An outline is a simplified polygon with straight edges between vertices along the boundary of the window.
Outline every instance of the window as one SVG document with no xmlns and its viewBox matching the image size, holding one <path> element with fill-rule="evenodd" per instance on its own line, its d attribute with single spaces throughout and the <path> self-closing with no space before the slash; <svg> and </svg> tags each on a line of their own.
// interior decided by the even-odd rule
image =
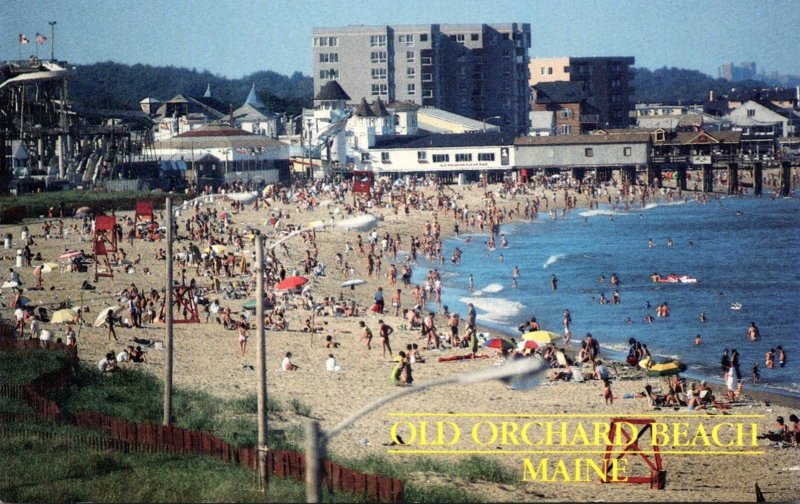
<svg viewBox="0 0 800 504">
<path fill-rule="evenodd" d="M 328 38 L 326 37 L 314 37 L 314 39 L 313 43 L 314 47 L 327 47 L 328 45 Z"/>
<path fill-rule="evenodd" d="M 470 36 L 471 41 L 479 41 L 479 34 L 477 33 L 472 33 Z"/>
<path fill-rule="evenodd" d="M 412 50 L 406 52 L 406 61 L 409 62 L 414 62 L 415 60 L 415 52 Z"/>
<path fill-rule="evenodd" d="M 544 75 L 545 73 L 545 67 L 540 67 L 540 75 Z"/>
<path fill-rule="evenodd" d="M 431 157 L 434 163 L 438 163 L 449 162 L 449 154 L 435 154 Z"/>
<path fill-rule="evenodd" d="M 559 130 L 560 134 L 564 135 L 568 135 L 571 134 L 571 125 L 561 125 Z"/>
<path fill-rule="evenodd" d="M 410 95 L 415 95 L 416 93 L 416 84 L 414 83 L 409 83 L 407 86 L 407 94 Z"/>
<path fill-rule="evenodd" d="M 330 47 L 334 47 L 338 46 L 338 37 L 328 37 L 328 44 Z"/>
<path fill-rule="evenodd" d="M 573 112 L 571 109 L 566 108 L 559 110 L 559 116 L 562 118 L 568 119 L 572 118 Z"/>
<path fill-rule="evenodd" d="M 378 79 L 383 80 L 387 78 L 387 69 L 385 68 L 372 68 L 371 71 L 371 75 L 372 79 Z"/>
<path fill-rule="evenodd" d="M 384 51 L 372 51 L 371 54 L 371 62 L 374 63 L 385 63 L 387 60 L 387 53 Z"/>
<path fill-rule="evenodd" d="M 371 36 L 370 37 L 370 46 L 373 47 L 382 47 L 386 46 L 386 35 L 373 35 Z"/>
<path fill-rule="evenodd" d="M 432 58 L 430 57 L 421 57 L 421 64 L 424 65 L 431 65 L 432 63 Z"/>
<path fill-rule="evenodd" d="M 427 162 L 427 153 L 424 151 L 418 151 L 417 154 L 417 158 L 418 162 Z"/>
<path fill-rule="evenodd" d="M 585 156 L 588 157 L 593 157 L 593 148 L 585 148 Z"/>
<path fill-rule="evenodd" d="M 388 85 L 386 84 L 372 84 L 371 87 L 371 94 L 372 96 L 376 96 L 387 95 L 388 93 Z"/>
<path fill-rule="evenodd" d="M 631 156 L 631 147 L 625 147 L 624 146 L 623 151 L 624 156 L 628 157 Z"/>
<path fill-rule="evenodd" d="M 384 163 L 391 163 L 390 158 L 390 153 L 388 152 L 381 152 L 381 162 Z"/>
<path fill-rule="evenodd" d="M 324 69 L 319 72 L 320 79 L 327 79 L 329 80 L 338 79 L 339 75 L 338 71 L 334 69 Z"/>
<path fill-rule="evenodd" d="M 493 153 L 478 153 L 478 161 L 494 161 L 495 159 L 495 154 Z"/>
<path fill-rule="evenodd" d="M 465 34 L 453 34 L 449 36 L 450 39 L 457 42 L 461 44 L 464 44 L 465 40 Z"/>
<path fill-rule="evenodd" d="M 455 161 L 458 162 L 471 162 L 472 160 L 472 154 L 470 153 L 462 153 L 460 154 L 456 154 L 455 157 Z"/>
<path fill-rule="evenodd" d="M 415 68 L 413 67 L 408 67 L 407 70 L 407 77 L 410 79 L 412 79 L 416 77 Z"/>
<path fill-rule="evenodd" d="M 414 40 L 414 36 L 412 34 L 408 34 L 406 35 L 399 35 L 398 39 L 399 43 L 409 45 L 413 45 Z"/>
<path fill-rule="evenodd" d="M 422 42 L 428 41 L 428 34 L 420 34 L 420 41 L 424 41 Z"/>
<path fill-rule="evenodd" d="M 319 56 L 319 62 L 324 63 L 338 63 L 339 59 L 338 58 L 338 53 L 320 53 Z"/>
<path fill-rule="evenodd" d="M 552 75 L 553 73 L 553 69 L 552 67 L 548 67 L 547 69 L 547 73 L 548 75 Z"/>
<path fill-rule="evenodd" d="M 433 98 L 433 90 L 431 89 L 423 89 L 422 93 L 422 97 L 425 98 Z"/>
<path fill-rule="evenodd" d="M 747 109 L 747 116 L 749 117 L 753 117 L 757 114 L 756 113 L 755 109 Z"/>
<path fill-rule="evenodd" d="M 430 73 L 422 73 L 421 78 L 422 81 L 424 82 L 428 82 L 432 81 L 432 74 Z"/>
</svg>

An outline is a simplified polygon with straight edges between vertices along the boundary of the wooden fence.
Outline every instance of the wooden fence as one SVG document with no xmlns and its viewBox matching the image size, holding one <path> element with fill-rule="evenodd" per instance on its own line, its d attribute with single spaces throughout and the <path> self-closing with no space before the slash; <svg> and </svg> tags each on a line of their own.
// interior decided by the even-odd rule
<svg viewBox="0 0 800 504">
<path fill-rule="evenodd" d="M 74 415 L 69 422 L 83 429 L 102 432 L 106 438 L 91 436 L 84 438 L 80 436 L 68 436 L 71 441 L 94 449 L 108 449 L 124 452 L 162 452 L 210 456 L 251 469 L 258 469 L 258 452 L 255 446 L 249 445 L 235 448 L 225 441 L 207 432 L 187 429 L 148 422 L 138 423 L 92 411 L 84 411 Z M 0 348 L 46 348 L 50 350 L 67 352 L 69 360 L 61 369 L 42 375 L 29 384 L 21 386 L 0 386 L 0 396 L 21 398 L 33 409 L 33 414 L 22 413 L 0 414 L 0 424 L 35 419 L 56 425 L 63 423 L 65 419 L 56 403 L 46 397 L 48 392 L 67 386 L 78 355 L 72 349 L 53 343 L 34 340 L 18 340 L 2 337 L 7 334 L 0 322 Z M 357 472 L 327 460 L 324 463 L 324 474 L 323 485 L 330 490 L 364 496 L 371 502 L 390 502 L 396 504 L 403 502 L 404 484 L 402 480 Z M 303 453 L 283 450 L 268 450 L 267 455 L 267 474 L 303 481 L 305 476 L 305 458 Z M 0 433 L 6 432 L 11 427 L 0 425 Z"/>
</svg>

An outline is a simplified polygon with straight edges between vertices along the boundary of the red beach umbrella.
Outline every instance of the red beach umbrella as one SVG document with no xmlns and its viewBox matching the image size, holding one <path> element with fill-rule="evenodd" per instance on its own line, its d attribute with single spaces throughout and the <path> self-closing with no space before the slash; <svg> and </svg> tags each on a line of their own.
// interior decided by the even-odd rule
<svg viewBox="0 0 800 504">
<path fill-rule="evenodd" d="M 308 282 L 308 278 L 300 276 L 292 276 L 286 278 L 280 282 L 276 285 L 276 289 L 281 290 L 289 290 L 297 288 L 302 286 Z"/>
</svg>

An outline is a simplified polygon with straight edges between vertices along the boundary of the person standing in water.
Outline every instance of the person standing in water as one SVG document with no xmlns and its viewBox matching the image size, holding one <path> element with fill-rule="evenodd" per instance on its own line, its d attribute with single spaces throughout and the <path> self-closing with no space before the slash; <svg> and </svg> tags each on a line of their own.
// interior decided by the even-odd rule
<svg viewBox="0 0 800 504">
<path fill-rule="evenodd" d="M 558 280 L 556 275 L 554 274 L 553 273 L 550 280 L 552 291 L 555 292 L 556 292 L 558 287 Z"/>
</svg>

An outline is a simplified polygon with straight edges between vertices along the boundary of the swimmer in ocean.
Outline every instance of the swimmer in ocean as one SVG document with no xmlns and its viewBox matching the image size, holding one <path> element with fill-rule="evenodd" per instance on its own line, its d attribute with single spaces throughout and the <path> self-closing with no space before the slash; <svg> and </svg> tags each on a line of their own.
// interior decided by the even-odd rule
<svg viewBox="0 0 800 504">
<path fill-rule="evenodd" d="M 705 323 L 707 320 L 706 316 L 704 312 L 701 312 L 699 319 L 701 323 Z"/>
<path fill-rule="evenodd" d="M 469 277 L 469 290 L 470 292 L 474 291 L 474 278 L 473 274 L 470 274 Z"/>
<path fill-rule="evenodd" d="M 647 244 L 648 248 L 654 248 L 655 246 L 655 244 L 652 239 L 648 239 Z"/>
<path fill-rule="evenodd" d="M 693 247 L 694 245 L 692 241 L 689 241 L 687 245 L 689 247 Z"/>
<path fill-rule="evenodd" d="M 512 270 L 512 288 L 517 288 L 518 284 L 517 282 L 519 275 L 519 270 L 518 266 L 515 266 Z"/>
<path fill-rule="evenodd" d="M 670 238 L 668 238 L 666 243 L 668 247 L 672 247 L 673 245 L 673 240 Z"/>
<path fill-rule="evenodd" d="M 555 274 L 552 274 L 550 284 L 551 282 L 551 287 L 554 293 L 555 292 L 557 291 L 557 289 L 558 280 Z"/>
<path fill-rule="evenodd" d="M 501 245 L 503 248 L 507 248 L 508 246 L 508 241 L 505 235 L 501 235 Z"/>
<path fill-rule="evenodd" d="M 702 344 L 702 342 L 700 334 L 697 334 L 693 342 L 693 344 L 697 346 Z"/>
<path fill-rule="evenodd" d="M 504 262 L 504 257 L 501 253 L 499 256 L 499 262 L 502 263 Z"/>
<path fill-rule="evenodd" d="M 651 314 L 647 314 L 643 319 L 645 323 L 652 323 L 654 319 Z"/>
</svg>

